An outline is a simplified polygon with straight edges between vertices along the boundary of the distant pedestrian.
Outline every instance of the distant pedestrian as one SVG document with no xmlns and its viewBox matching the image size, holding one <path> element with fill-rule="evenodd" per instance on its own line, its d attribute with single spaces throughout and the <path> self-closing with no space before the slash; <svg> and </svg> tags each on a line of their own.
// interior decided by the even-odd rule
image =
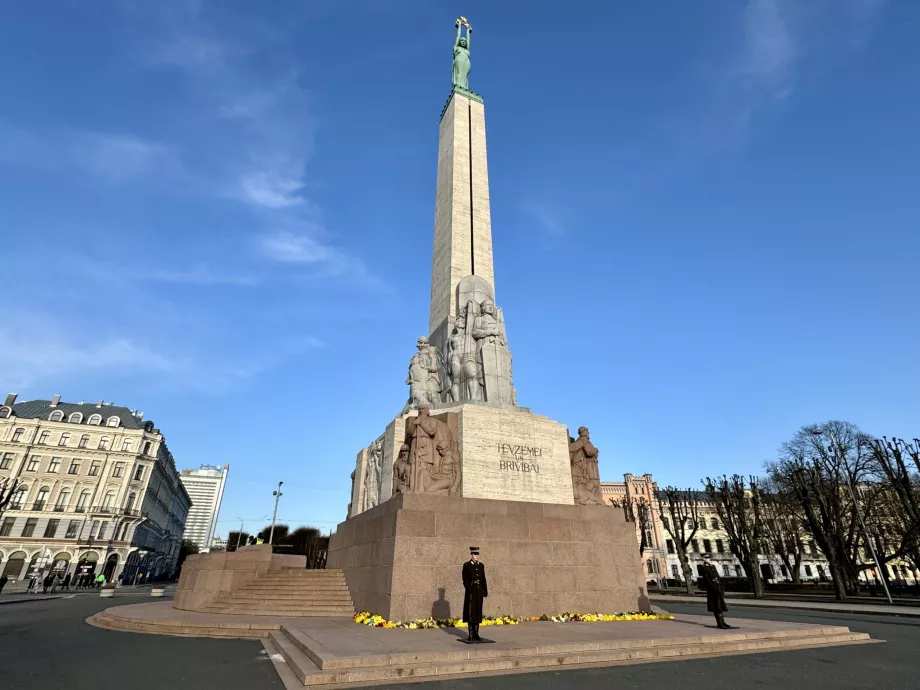
<svg viewBox="0 0 920 690">
<path fill-rule="evenodd" d="M 100 573 L 100 574 L 96 579 L 96 586 L 97 588 L 101 588 L 105 583 L 106 579 L 104 574 Z"/>
<path fill-rule="evenodd" d="M 64 578 L 63 582 L 62 583 L 62 589 L 65 590 L 69 591 L 70 587 L 71 579 L 71 574 L 67 573 Z"/>
<path fill-rule="evenodd" d="M 0 593 L 2 593 L 3 588 L 4 588 L 8 581 L 8 577 L 4 574 L 3 574 L 1 575 L 0 576 Z"/>
<path fill-rule="evenodd" d="M 724 597 L 724 586 L 715 565 L 711 561 L 711 554 L 705 552 L 702 556 L 704 563 L 701 567 L 703 582 L 707 595 L 707 610 L 715 616 L 718 629 L 734 629 L 734 627 L 727 624 L 724 619 L 724 613 L 727 609 Z"/>
<path fill-rule="evenodd" d="M 37 575 L 33 575 L 30 580 L 27 589 L 27 594 L 31 594 L 36 593 L 38 586 L 38 579 Z"/>
<path fill-rule="evenodd" d="M 53 575 L 49 574 L 43 579 L 43 594 L 47 594 L 52 585 L 54 580 Z"/>
</svg>

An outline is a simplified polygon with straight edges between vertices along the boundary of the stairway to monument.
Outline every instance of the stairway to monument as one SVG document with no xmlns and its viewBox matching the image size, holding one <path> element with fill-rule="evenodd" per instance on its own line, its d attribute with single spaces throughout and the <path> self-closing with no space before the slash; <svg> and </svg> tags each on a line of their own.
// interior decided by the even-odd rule
<svg viewBox="0 0 920 690">
<path fill-rule="evenodd" d="M 256 580 L 229 594 L 223 595 L 201 610 L 213 613 L 300 617 L 305 616 L 354 616 L 354 607 L 342 570 L 283 569 L 279 571 L 269 571 Z"/>
</svg>

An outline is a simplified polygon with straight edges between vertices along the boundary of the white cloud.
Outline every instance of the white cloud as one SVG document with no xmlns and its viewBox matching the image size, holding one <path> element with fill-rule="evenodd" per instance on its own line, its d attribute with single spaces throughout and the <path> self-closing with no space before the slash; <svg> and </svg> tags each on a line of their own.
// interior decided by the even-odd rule
<svg viewBox="0 0 920 690">
<path fill-rule="evenodd" d="M 747 80 L 749 86 L 771 97 L 784 98 L 792 91 L 795 63 L 800 49 L 791 31 L 788 3 L 783 0 L 750 0 L 743 13 L 744 46 L 739 68 L 739 76 Z"/>
<path fill-rule="evenodd" d="M 108 178 L 116 180 L 123 180 L 136 177 L 175 164 L 176 160 L 170 150 L 162 144 L 129 134 L 84 133 L 75 133 L 73 149 L 73 162 L 81 167 Z"/>
<path fill-rule="evenodd" d="M 281 209 L 299 205 L 304 201 L 300 193 L 305 184 L 299 179 L 282 175 L 276 171 L 262 170 L 245 174 L 240 178 L 240 190 L 241 198 L 255 205 L 273 209 Z"/>
<path fill-rule="evenodd" d="M 183 270 L 157 270 L 150 274 L 139 274 L 131 273 L 141 278 L 148 278 L 152 280 L 170 283 L 178 283 L 204 285 L 228 285 L 251 286 L 258 284 L 260 280 L 250 275 L 240 275 L 214 272 L 207 264 L 200 263 L 189 269 Z"/>
<path fill-rule="evenodd" d="M 263 254 L 267 257 L 277 261 L 293 263 L 317 263 L 328 262 L 337 256 L 334 250 L 309 237 L 287 231 L 281 231 L 273 234 L 262 236 L 259 240 L 259 245 Z"/>
</svg>

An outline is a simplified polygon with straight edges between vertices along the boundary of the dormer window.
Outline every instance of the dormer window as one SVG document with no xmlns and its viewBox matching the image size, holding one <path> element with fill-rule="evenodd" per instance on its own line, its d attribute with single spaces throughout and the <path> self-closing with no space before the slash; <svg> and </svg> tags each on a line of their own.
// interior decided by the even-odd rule
<svg viewBox="0 0 920 690">
<path fill-rule="evenodd" d="M 120 420 L 118 416 L 113 416 L 108 419 L 106 425 L 109 427 L 118 427 L 120 424 Z"/>
<path fill-rule="evenodd" d="M 54 410 L 49 417 L 49 421 L 57 421 L 55 422 L 63 421 L 64 415 L 63 411 L 59 410 Z"/>
<path fill-rule="evenodd" d="M 2 407 L 0 407 L 0 418 L 9 418 L 11 414 L 11 408 L 6 406 Z"/>
<path fill-rule="evenodd" d="M 74 412 L 69 416 L 68 421 L 71 423 L 81 423 L 83 419 L 82 413 L 78 412 Z"/>
<path fill-rule="evenodd" d="M 93 425 L 100 425 L 102 420 L 101 415 L 97 414 L 92 414 L 88 420 L 88 424 Z"/>
</svg>

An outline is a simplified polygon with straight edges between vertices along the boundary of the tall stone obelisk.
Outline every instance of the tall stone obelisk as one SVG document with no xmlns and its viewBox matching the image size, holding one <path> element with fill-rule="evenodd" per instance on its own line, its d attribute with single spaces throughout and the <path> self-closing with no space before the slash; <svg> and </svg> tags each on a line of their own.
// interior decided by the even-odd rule
<svg viewBox="0 0 920 690">
<path fill-rule="evenodd" d="M 482 277 L 494 290 L 494 278 L 484 104 L 482 97 L 476 93 L 455 85 L 442 113 L 439 138 L 429 329 L 431 342 L 443 352 L 445 343 L 458 311 L 457 286 L 465 276 Z"/>
</svg>

